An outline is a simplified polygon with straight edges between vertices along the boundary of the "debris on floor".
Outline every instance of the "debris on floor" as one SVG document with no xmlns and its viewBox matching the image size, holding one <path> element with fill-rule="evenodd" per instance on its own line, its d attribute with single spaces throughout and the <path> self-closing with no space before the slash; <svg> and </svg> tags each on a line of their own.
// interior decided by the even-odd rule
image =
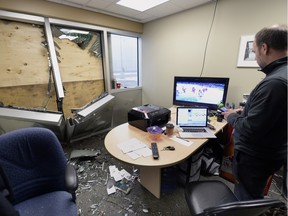
<svg viewBox="0 0 288 216">
<path fill-rule="evenodd" d="M 69 161 L 76 168 L 79 181 L 79 186 L 76 192 L 76 200 L 79 211 L 79 216 L 112 216 L 116 215 L 123 216 L 144 216 L 148 215 L 155 216 L 173 216 L 177 215 L 182 216 L 191 215 L 185 200 L 184 191 L 183 187 L 175 186 L 172 176 L 175 178 L 174 172 L 163 172 L 167 180 L 162 182 L 165 187 L 166 194 L 159 199 L 154 196 L 139 183 L 140 176 L 139 173 L 139 167 L 133 166 L 122 162 L 112 157 L 105 148 L 104 143 L 105 134 L 85 139 L 67 146 L 63 147 Z M 278 214 L 274 215 L 273 212 L 269 214 L 263 214 L 263 216 L 285 216 L 288 214 Z M 115 189 L 114 193 L 108 193 L 107 189 L 113 186 Z M 284 212 L 288 209 L 284 207 L 277 212 Z M 170 192 L 172 188 L 174 192 Z"/>
<path fill-rule="evenodd" d="M 95 157 L 99 155 L 101 153 L 98 151 L 85 149 L 81 150 L 83 149 L 79 150 L 72 150 L 71 154 L 70 155 L 70 161 L 71 159 L 80 158 L 91 157 Z"/>
</svg>

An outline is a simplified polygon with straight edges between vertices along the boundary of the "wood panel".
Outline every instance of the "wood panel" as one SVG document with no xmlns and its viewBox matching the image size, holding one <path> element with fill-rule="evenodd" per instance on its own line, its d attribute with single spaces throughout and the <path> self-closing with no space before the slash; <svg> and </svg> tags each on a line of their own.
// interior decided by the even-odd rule
<svg viewBox="0 0 288 216">
<path fill-rule="evenodd" d="M 65 95 L 64 99 L 63 104 L 64 113 L 65 117 L 72 116 L 71 109 L 74 108 L 80 108 L 84 106 L 89 103 L 96 98 L 101 94 L 104 88 L 104 81 L 102 80 L 99 80 L 95 81 L 90 81 L 74 82 L 64 83 Z"/>
<path fill-rule="evenodd" d="M 0 56 L 0 73 L 1 77 L 0 82 L 0 87 L 17 86 L 40 84 L 45 84 L 48 80 L 48 60 L 47 49 L 41 45 L 44 40 L 45 42 L 43 27 L 41 26 L 31 24 L 16 22 L 12 22 L 4 20 L 0 20 L 0 45 L 1 49 Z"/>
<path fill-rule="evenodd" d="M 70 82 L 81 81 L 94 80 L 103 79 L 102 58 L 98 58 L 89 51 L 90 48 L 96 40 L 96 35 L 94 35 L 88 46 L 85 49 L 81 49 L 77 44 L 72 41 L 65 39 L 54 38 L 55 43 L 61 48 L 56 50 L 59 54 L 58 59 L 60 60 L 59 64 L 59 68 L 61 72 L 61 77 L 63 82 Z"/>
<path fill-rule="evenodd" d="M 49 98 L 47 93 L 48 85 L 29 85 L 31 86 L 26 86 L 4 87 L 0 88 L 0 101 L 6 106 L 12 106 L 26 108 L 36 109 L 40 110 L 57 111 L 56 101 L 56 97 L 55 92 L 52 85 L 51 97 Z M 71 108 L 80 108 L 86 105 L 99 96 L 104 88 L 104 83 L 102 79 L 97 81 L 76 82 L 64 83 L 65 92 L 65 96 L 63 102 L 63 111 L 65 117 L 74 116 L 71 112 Z"/>
<path fill-rule="evenodd" d="M 47 93 L 48 85 L 42 85 L 31 85 L 27 86 L 27 85 L 22 86 L 2 87 L 0 89 L 0 101 L 6 106 L 13 106 L 27 108 L 37 109 L 41 110 L 45 110 L 45 109 L 53 111 L 57 111 L 57 107 L 55 102 L 56 100 L 55 92 L 53 87 L 52 86 L 51 97 L 49 98 Z"/>
</svg>

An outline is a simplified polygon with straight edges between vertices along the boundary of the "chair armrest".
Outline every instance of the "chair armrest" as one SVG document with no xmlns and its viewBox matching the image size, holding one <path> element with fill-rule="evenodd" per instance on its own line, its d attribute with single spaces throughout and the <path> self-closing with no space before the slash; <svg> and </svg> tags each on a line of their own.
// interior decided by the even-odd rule
<svg viewBox="0 0 288 216">
<path fill-rule="evenodd" d="M 68 163 L 65 172 L 65 183 L 67 191 L 71 193 L 75 202 L 76 199 L 75 191 L 76 191 L 78 187 L 78 178 L 76 170 L 73 165 L 69 164 Z"/>
<path fill-rule="evenodd" d="M 0 191 L 0 202 L 1 216 L 20 216 L 18 212 L 19 211 L 16 211 L 12 205 Z"/>
<path fill-rule="evenodd" d="M 230 215 L 229 213 L 233 214 L 234 215 L 259 215 L 263 213 L 267 210 L 271 208 L 275 208 L 280 206 L 284 204 L 279 200 L 272 198 L 268 198 L 264 199 L 258 199 L 254 200 L 240 201 L 228 203 L 213 207 L 208 208 L 204 210 L 205 215 L 221 215 L 221 213 L 226 213 L 226 215 Z"/>
</svg>

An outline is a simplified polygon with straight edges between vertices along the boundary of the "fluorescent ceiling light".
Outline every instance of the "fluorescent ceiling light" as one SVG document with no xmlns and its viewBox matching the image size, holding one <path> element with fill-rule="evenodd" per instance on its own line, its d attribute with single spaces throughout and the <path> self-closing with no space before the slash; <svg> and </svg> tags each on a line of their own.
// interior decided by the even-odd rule
<svg viewBox="0 0 288 216">
<path fill-rule="evenodd" d="M 137 10 L 142 12 L 148 9 L 152 8 L 165 2 L 170 1 L 168 0 L 121 0 L 117 2 L 117 4 L 130 8 Z"/>
</svg>

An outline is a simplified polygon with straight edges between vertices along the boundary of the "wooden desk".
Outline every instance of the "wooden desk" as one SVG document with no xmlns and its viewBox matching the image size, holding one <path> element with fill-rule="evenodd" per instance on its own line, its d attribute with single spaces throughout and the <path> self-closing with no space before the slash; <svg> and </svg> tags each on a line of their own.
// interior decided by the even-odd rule
<svg viewBox="0 0 288 216">
<path fill-rule="evenodd" d="M 161 168 L 171 166 L 179 163 L 187 158 L 195 152 L 199 148 L 209 140 L 207 139 L 189 139 L 194 143 L 188 147 L 172 140 L 168 137 L 163 134 L 157 141 L 159 152 L 159 160 L 154 160 L 152 156 L 150 157 L 141 157 L 135 160 L 134 160 L 124 153 L 118 148 L 117 144 L 124 142 L 132 138 L 136 138 L 149 146 L 152 141 L 149 137 L 148 133 L 128 124 L 127 122 L 112 129 L 106 136 L 104 142 L 106 148 L 109 153 L 116 158 L 126 163 L 134 165 L 139 166 L 140 170 L 140 181 L 142 185 L 158 198 L 160 198 L 161 190 Z M 226 121 L 221 122 L 217 122 L 215 117 L 212 118 L 211 124 L 216 128 L 215 133 L 217 133 L 225 127 Z M 175 147 L 175 151 L 161 151 L 162 148 L 169 145 L 173 145 Z M 171 108 L 171 120 L 173 121 L 175 118 L 175 112 L 174 108 Z"/>
</svg>

